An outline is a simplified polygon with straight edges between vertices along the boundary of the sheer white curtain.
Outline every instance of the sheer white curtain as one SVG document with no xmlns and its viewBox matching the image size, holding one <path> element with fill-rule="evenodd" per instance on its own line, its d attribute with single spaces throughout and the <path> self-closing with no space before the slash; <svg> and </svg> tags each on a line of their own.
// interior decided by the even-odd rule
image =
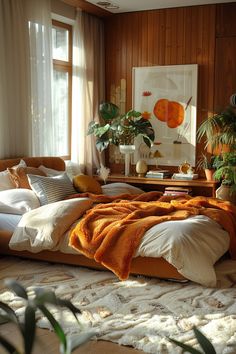
<svg viewBox="0 0 236 354">
<path fill-rule="evenodd" d="M 56 146 L 54 136 L 56 122 L 52 121 L 51 86 L 52 67 L 51 22 L 51 5 L 50 0 L 0 0 L 0 42 L 1 46 L 0 55 L 0 158 L 28 155 L 52 155 L 56 154 Z"/>
<path fill-rule="evenodd" d="M 104 45 L 103 24 L 101 20 L 84 12 L 77 10 L 76 22 L 74 27 L 73 36 L 73 59 L 72 116 L 72 152 L 71 157 L 73 162 L 78 162 L 82 171 L 92 175 L 93 168 L 99 167 L 100 159 L 94 143 L 94 136 L 87 136 L 88 124 L 93 119 L 98 120 L 98 110 L 99 104 L 104 98 Z"/>
<path fill-rule="evenodd" d="M 30 98 L 29 93 L 30 89 L 29 62 L 28 33 L 28 23 L 25 10 L 25 0 L 0 0 L 0 158 L 28 155 L 31 151 L 31 130 L 30 107 Z"/>
<path fill-rule="evenodd" d="M 50 0 L 25 0 L 27 3 L 27 14 L 29 22 L 29 38 L 30 58 L 31 80 L 31 108 L 32 130 L 32 156 L 49 155 L 57 155 L 56 134 L 56 123 L 52 115 L 52 59 L 52 32 L 51 9 L 51 4 Z"/>
</svg>

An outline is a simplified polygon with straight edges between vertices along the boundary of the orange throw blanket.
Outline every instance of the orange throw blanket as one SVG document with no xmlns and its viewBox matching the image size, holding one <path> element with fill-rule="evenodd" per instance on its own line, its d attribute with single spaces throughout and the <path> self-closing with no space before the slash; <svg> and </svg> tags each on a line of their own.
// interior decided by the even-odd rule
<svg viewBox="0 0 236 354">
<path fill-rule="evenodd" d="M 159 192 L 149 192 L 136 196 L 129 196 L 130 200 L 125 200 L 118 198 L 103 196 L 93 196 L 94 201 L 100 201 L 104 197 L 112 201 L 108 204 L 99 204 L 89 210 L 83 218 L 72 231 L 70 235 L 70 245 L 86 256 L 95 260 L 114 272 L 121 280 L 127 279 L 129 275 L 132 259 L 140 243 L 141 239 L 146 231 L 153 226 L 164 221 L 184 219 L 194 215 L 205 215 L 213 219 L 220 224 L 230 234 L 230 249 L 231 257 L 236 259 L 236 207 L 229 202 L 219 200 L 214 198 L 200 197 L 179 197 L 177 198 L 161 196 Z M 79 196 L 85 196 L 84 193 Z"/>
</svg>

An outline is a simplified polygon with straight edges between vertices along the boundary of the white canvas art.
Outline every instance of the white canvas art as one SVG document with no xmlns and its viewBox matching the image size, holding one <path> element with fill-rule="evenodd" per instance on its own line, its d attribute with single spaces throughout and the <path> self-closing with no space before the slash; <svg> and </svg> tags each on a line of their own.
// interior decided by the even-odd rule
<svg viewBox="0 0 236 354">
<path fill-rule="evenodd" d="M 151 67 L 137 67 L 133 68 L 133 109 L 141 112 L 144 118 L 150 120 L 155 132 L 155 140 L 153 145 L 148 154 L 146 152 L 146 162 L 150 165 L 156 164 L 154 156 L 157 149 L 161 157 L 158 158 L 158 164 L 163 165 L 167 165 L 178 166 L 186 161 L 192 166 L 195 166 L 196 144 L 197 82 L 198 66 L 194 64 L 192 65 L 155 66 Z M 137 148 L 134 157 L 134 164 L 140 157 L 140 149 L 142 152 L 142 146 L 138 146 L 141 142 L 137 141 Z"/>
</svg>

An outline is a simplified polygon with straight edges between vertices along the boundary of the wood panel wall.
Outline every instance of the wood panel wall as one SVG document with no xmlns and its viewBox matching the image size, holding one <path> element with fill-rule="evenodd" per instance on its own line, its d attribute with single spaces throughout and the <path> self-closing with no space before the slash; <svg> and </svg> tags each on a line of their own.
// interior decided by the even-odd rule
<svg viewBox="0 0 236 354">
<path fill-rule="evenodd" d="M 236 23 L 235 19 L 236 13 L 236 2 L 232 3 L 226 4 L 221 4 L 217 6 L 216 23 L 216 40 L 215 63 L 215 80 L 214 103 L 214 107 L 216 111 L 222 110 L 229 102 L 229 97 L 234 93 L 236 93 Z"/>
<path fill-rule="evenodd" d="M 231 66 L 236 57 L 236 45 L 223 39 L 225 35 L 236 34 L 234 14 L 236 13 L 236 3 L 220 5 L 207 5 L 136 12 L 132 13 L 117 14 L 105 19 L 106 77 L 106 98 L 111 99 L 111 92 L 119 92 L 122 78 L 126 83 L 125 93 L 126 101 L 125 105 L 126 111 L 132 107 L 132 67 L 162 65 L 199 64 L 198 93 L 197 126 L 204 118 L 213 113 L 215 107 L 228 100 L 229 89 L 225 91 L 225 86 L 231 83 L 224 84 L 224 70 L 228 71 L 228 81 L 230 81 L 229 65 Z M 231 59 L 222 60 L 222 48 Z M 202 150 L 202 144 L 197 145 L 197 158 Z M 234 84 L 236 82 L 235 72 Z M 230 90 L 234 87 L 232 83 Z"/>
</svg>

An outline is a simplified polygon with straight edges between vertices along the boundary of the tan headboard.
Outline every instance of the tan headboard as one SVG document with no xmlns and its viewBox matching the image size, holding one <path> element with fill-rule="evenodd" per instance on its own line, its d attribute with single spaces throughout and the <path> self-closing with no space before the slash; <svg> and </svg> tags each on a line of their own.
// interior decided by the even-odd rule
<svg viewBox="0 0 236 354">
<path fill-rule="evenodd" d="M 46 167 L 61 171 L 65 171 L 65 163 L 63 159 L 59 157 L 22 157 L 22 158 L 8 159 L 4 160 L 0 160 L 0 171 L 4 171 L 5 170 L 9 167 L 11 167 L 18 164 L 20 161 L 22 159 L 26 162 L 27 166 L 36 167 L 40 167 L 38 166 L 43 165 Z"/>
</svg>

